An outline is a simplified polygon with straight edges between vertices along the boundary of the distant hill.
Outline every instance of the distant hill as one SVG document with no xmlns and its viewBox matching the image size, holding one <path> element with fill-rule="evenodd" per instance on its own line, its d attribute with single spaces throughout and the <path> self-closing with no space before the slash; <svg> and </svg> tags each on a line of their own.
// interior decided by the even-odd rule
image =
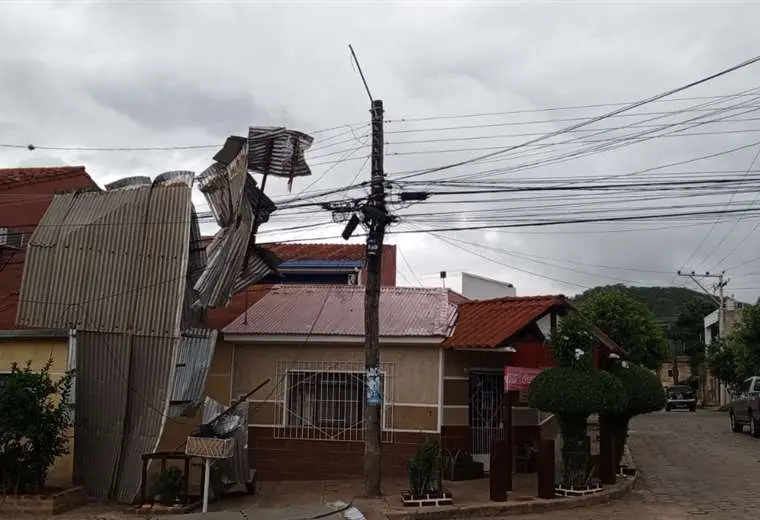
<svg viewBox="0 0 760 520">
<path fill-rule="evenodd" d="M 590 289 L 574 297 L 573 301 L 580 306 L 586 298 L 593 294 L 613 290 L 619 290 L 625 292 L 635 299 L 645 304 L 652 312 L 660 323 L 667 324 L 676 320 L 683 305 L 694 298 L 699 298 L 711 302 L 711 298 L 704 293 L 681 287 L 648 287 L 626 286 L 622 284 L 617 285 L 601 286 Z"/>
</svg>

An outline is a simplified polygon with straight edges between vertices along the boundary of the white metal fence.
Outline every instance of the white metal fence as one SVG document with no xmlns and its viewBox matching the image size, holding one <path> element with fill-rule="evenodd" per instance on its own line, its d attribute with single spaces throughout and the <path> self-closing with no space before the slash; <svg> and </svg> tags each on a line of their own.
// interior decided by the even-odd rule
<svg viewBox="0 0 760 520">
<path fill-rule="evenodd" d="M 365 422 L 364 415 L 366 399 L 365 367 L 363 362 L 351 361 L 278 361 L 275 396 L 275 438 L 356 441 L 364 440 Z M 381 377 L 383 392 L 382 422 L 382 442 L 393 442 L 393 365 L 389 363 L 381 363 Z"/>
</svg>

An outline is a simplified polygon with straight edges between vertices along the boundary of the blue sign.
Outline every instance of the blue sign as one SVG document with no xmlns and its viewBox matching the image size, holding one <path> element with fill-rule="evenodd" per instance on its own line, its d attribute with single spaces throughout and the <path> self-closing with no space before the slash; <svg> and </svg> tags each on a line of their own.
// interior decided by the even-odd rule
<svg viewBox="0 0 760 520">
<path fill-rule="evenodd" d="M 366 372 L 366 400 L 368 405 L 382 405 L 382 380 L 379 368 L 375 367 L 369 367 Z"/>
</svg>

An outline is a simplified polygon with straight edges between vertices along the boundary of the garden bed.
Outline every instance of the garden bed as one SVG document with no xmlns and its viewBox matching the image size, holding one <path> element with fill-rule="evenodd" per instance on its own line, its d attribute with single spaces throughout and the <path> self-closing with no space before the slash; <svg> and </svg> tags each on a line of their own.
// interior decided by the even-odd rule
<svg viewBox="0 0 760 520">
<path fill-rule="evenodd" d="M 81 487 L 74 487 L 61 490 L 53 489 L 40 494 L 12 495 L 6 495 L 0 498 L 0 513 L 6 514 L 11 513 L 22 514 L 45 515 L 47 516 L 59 514 L 82 506 L 86 503 L 87 497 L 85 489 Z"/>
</svg>

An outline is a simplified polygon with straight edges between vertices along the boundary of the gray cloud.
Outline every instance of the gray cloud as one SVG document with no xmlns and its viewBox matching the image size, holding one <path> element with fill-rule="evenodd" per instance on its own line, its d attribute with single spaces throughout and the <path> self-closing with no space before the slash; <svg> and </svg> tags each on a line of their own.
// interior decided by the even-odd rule
<svg viewBox="0 0 760 520">
<path fill-rule="evenodd" d="M 410 2 L 340 3 L 185 3 L 181 9 L 169 2 L 54 2 L 0 4 L 0 48 L 13 50 L 0 56 L 0 143 L 60 146 L 177 146 L 214 143 L 253 124 L 278 124 L 309 131 L 368 120 L 368 100 L 349 58 L 347 43 L 354 44 L 374 94 L 385 99 L 388 119 L 536 109 L 641 99 L 700 77 L 755 54 L 757 5 L 750 3 L 662 4 Z M 388 239 L 401 245 L 416 274 L 428 285 L 439 285 L 439 270 L 466 270 L 515 282 L 519 293 L 575 292 L 587 286 L 621 281 L 667 285 L 712 227 L 709 219 L 697 226 L 692 222 L 623 223 L 445 233 L 480 246 L 448 245 L 433 236 L 391 234 Z M 597 108 L 386 124 L 389 174 L 458 161 L 484 153 L 463 148 L 511 145 L 570 124 L 558 119 L 592 117 L 609 109 Z M 756 121 L 712 125 L 713 130 L 745 133 L 664 138 L 557 164 L 510 172 L 510 168 L 592 144 L 536 148 L 488 162 L 423 177 L 435 180 L 501 168 L 490 180 L 521 182 L 594 175 L 614 175 L 681 161 L 760 140 Z M 174 168 L 204 169 L 214 151 L 116 152 L 0 149 L 1 165 L 84 164 L 101 184 L 123 175 L 156 174 Z M 472 209 L 491 209 L 490 219 L 505 222 L 518 211 L 533 218 L 585 208 L 583 198 L 522 200 L 500 195 L 487 204 L 425 204 L 401 211 L 420 215 L 397 227 L 447 227 L 457 222 L 483 223 Z M 331 189 L 369 176 L 368 167 L 360 171 L 368 150 L 344 130 L 318 133 L 310 157 L 315 177 L 295 181 L 294 194 L 322 176 L 313 189 Z M 690 264 L 709 269 L 755 227 L 756 220 L 740 223 L 719 247 L 736 219 L 720 221 Z M 329 226 L 310 232 L 273 234 L 270 229 L 330 220 L 327 214 L 281 215 L 273 217 L 266 240 L 335 236 L 341 227 Z M 662 175 L 695 170 L 747 170 L 756 148 L 664 170 Z M 721 95 L 757 86 L 756 66 L 688 92 L 690 96 Z M 738 295 L 750 299 L 760 293 L 759 262 L 749 262 L 731 272 Z M 717 193 L 708 198 L 655 201 L 633 200 L 627 207 L 729 202 L 727 193 Z M 757 256 L 750 238 L 723 263 L 727 268 Z M 287 195 L 285 182 L 273 180 L 268 188 L 275 197 Z M 647 110 L 672 110 L 697 101 L 655 105 Z M 594 126 L 600 128 L 634 122 L 637 118 L 620 118 Z M 399 261 L 400 271 L 414 283 L 417 278 Z M 733 201 L 751 201 L 754 194 L 743 194 Z M 354 158 L 338 163 L 356 148 Z M 564 209 L 544 207 L 565 202 Z"/>
</svg>

